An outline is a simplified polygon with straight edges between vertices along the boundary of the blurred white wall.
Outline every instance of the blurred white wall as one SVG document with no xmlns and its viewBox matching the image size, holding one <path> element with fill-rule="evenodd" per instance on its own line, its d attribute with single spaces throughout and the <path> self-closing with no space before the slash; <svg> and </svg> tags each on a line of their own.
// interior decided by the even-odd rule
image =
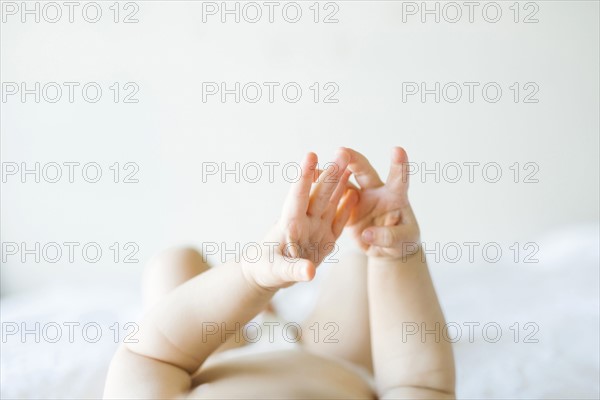
<svg viewBox="0 0 600 400">
<path fill-rule="evenodd" d="M 78 168 L 72 184 L 64 176 L 59 183 L 33 182 L 32 175 L 22 184 L 20 174 L 5 176 L 1 192 L 2 292 L 6 293 L 71 279 L 106 282 L 137 277 L 146 258 L 166 246 L 210 241 L 227 243 L 259 241 L 276 218 L 288 186 L 279 165 L 272 184 L 265 175 L 257 182 L 234 182 L 231 174 L 225 184 L 215 175 L 202 182 L 203 163 L 298 162 L 306 151 L 314 151 L 326 162 L 338 146 L 351 146 L 366 154 L 385 177 L 391 146 L 405 146 L 413 162 L 444 165 L 464 162 L 499 163 L 503 174 L 498 183 L 487 183 L 478 166 L 472 184 L 465 175 L 458 183 L 413 175 L 411 195 L 426 240 L 443 242 L 488 241 L 506 243 L 534 241 L 548 231 L 598 220 L 599 98 L 599 3 L 590 1 L 541 1 L 520 5 L 519 23 L 515 23 L 512 2 L 499 2 L 503 14 L 498 23 L 486 22 L 481 13 L 485 2 L 475 10 L 473 24 L 465 14 L 455 23 L 408 14 L 406 2 L 337 1 L 337 23 L 313 23 L 312 2 L 299 2 L 304 15 L 298 23 L 285 22 L 279 6 L 271 24 L 265 15 L 259 23 L 220 22 L 219 15 L 209 16 L 203 24 L 202 2 L 136 2 L 138 23 L 114 23 L 110 2 L 100 2 L 103 13 L 99 23 L 87 23 L 78 7 L 70 24 L 65 14 L 58 23 L 26 21 L 4 8 L 1 32 L 1 76 L 4 97 L 1 104 L 1 155 L 5 174 L 12 164 L 95 162 L 102 166 L 103 178 L 95 185 L 84 181 Z M 98 242 L 104 251 L 98 263 L 84 262 L 79 246 L 72 264 L 65 254 L 58 263 L 36 262 L 32 255 L 12 254 L 7 242 L 33 247 L 35 243 Z M 215 95 L 202 102 L 203 82 L 249 83 L 280 82 L 272 103 L 267 100 L 266 86 L 261 101 L 235 103 L 230 95 L 224 104 Z M 65 93 L 57 103 L 9 94 L 11 83 L 79 82 L 72 104 Z M 403 102 L 403 82 L 460 83 L 464 96 L 456 103 L 412 96 Z M 137 183 L 112 183 L 114 162 L 138 164 Z M 139 263 L 123 264 L 124 249 L 115 264 L 110 246 L 114 243 L 137 243 Z M 314 102 L 309 86 L 318 81 L 324 96 L 327 82 L 338 84 L 337 103 Z M 138 85 L 137 103 L 114 103 L 110 86 L 117 81 L 123 97 L 127 81 Z M 83 100 L 80 89 L 86 82 L 97 82 L 104 91 L 97 104 Z M 283 100 L 280 88 L 287 82 L 297 82 L 304 91 L 297 104 Z M 495 81 L 504 92 L 495 104 L 482 98 L 481 86 Z M 523 183 L 526 163 L 536 163 L 538 183 Z M 465 82 L 478 82 L 473 103 L 469 102 Z M 321 2 L 319 20 L 336 9 Z M 121 2 L 120 20 L 136 9 Z M 520 183 L 514 183 L 513 163 L 521 165 Z M 537 84 L 536 104 L 523 102 Z M 519 82 L 519 100 L 514 103 L 512 84 Z M 523 23 L 523 18 L 533 12 L 539 23 Z"/>
</svg>

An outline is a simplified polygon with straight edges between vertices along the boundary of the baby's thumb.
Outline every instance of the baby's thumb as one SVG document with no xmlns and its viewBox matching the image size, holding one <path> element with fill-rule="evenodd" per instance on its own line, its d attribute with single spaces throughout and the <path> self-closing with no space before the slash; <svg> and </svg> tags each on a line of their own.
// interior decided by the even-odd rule
<svg viewBox="0 0 600 400">
<path fill-rule="evenodd" d="M 287 257 L 285 256 L 279 255 L 275 261 L 274 266 L 274 273 L 278 276 L 285 282 L 295 282 L 310 281 L 314 278 L 316 271 L 314 264 L 307 259 Z"/>
</svg>

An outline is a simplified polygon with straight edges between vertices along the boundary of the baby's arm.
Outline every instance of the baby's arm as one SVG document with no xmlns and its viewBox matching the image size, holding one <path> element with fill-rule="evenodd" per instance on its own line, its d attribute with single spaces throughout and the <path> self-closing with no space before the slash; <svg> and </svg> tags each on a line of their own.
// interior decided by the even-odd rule
<svg viewBox="0 0 600 400">
<path fill-rule="evenodd" d="M 445 322 L 420 246 L 419 228 L 408 199 L 407 157 L 403 149 L 395 148 L 392 160 L 392 165 L 386 184 L 382 182 L 375 171 L 361 154 L 350 150 L 352 158 L 349 168 L 354 173 L 361 188 L 360 199 L 351 218 L 350 223 L 358 240 L 368 256 L 368 292 L 373 362 L 378 393 L 381 398 L 454 398 L 454 362 L 450 343 L 442 338 L 438 341 L 434 334 L 420 335 L 426 329 L 432 331 L 437 329 L 438 339 Z M 416 329 L 417 334 L 408 334 Z"/>
<path fill-rule="evenodd" d="M 339 236 L 357 199 L 355 191 L 345 191 L 349 173 L 346 169 L 349 159 L 347 152 L 340 152 L 333 166 L 324 172 L 324 178 L 313 186 L 317 160 L 314 154 L 309 154 L 303 163 L 301 179 L 292 186 L 280 220 L 264 242 L 276 242 L 281 244 L 269 252 L 268 248 L 263 249 L 263 258 L 255 263 L 229 264 L 212 269 L 184 283 L 169 294 L 148 313 L 141 323 L 136 342 L 120 347 L 111 364 L 105 388 L 105 398 L 184 398 L 191 388 L 191 377 L 211 353 L 225 341 L 221 334 L 227 329 L 229 336 L 263 310 L 277 290 L 299 281 L 312 280 L 316 267 L 333 247 L 326 245 L 333 243 Z M 295 258 L 285 257 L 285 242 L 295 242 L 300 247 L 294 248 Z M 217 326 L 218 334 L 210 334 Z"/>
<path fill-rule="evenodd" d="M 426 264 L 420 251 L 408 257 L 405 261 L 385 258 L 369 257 L 368 266 L 368 287 L 372 348 L 376 380 L 383 398 L 454 398 L 454 363 L 450 343 L 442 338 L 437 341 L 441 334 L 441 330 L 445 323 Z M 426 330 L 437 331 L 437 339 L 435 334 L 420 335 Z"/>
</svg>

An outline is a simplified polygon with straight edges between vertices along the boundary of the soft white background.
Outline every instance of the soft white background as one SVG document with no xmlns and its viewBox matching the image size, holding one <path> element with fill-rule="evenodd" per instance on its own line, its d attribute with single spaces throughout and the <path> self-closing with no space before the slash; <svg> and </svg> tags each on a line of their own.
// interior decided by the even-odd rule
<svg viewBox="0 0 600 400">
<path fill-rule="evenodd" d="M 536 24 L 513 23 L 510 2 L 501 2 L 504 17 L 496 25 L 485 22 L 478 7 L 474 21 L 420 23 L 418 15 L 402 24 L 401 1 L 339 1 L 338 24 L 314 24 L 306 2 L 301 5 L 306 14 L 298 24 L 286 23 L 277 11 L 275 23 L 220 23 L 215 15 L 202 24 L 201 2 L 139 2 L 138 24 L 114 24 L 107 3 L 101 3 L 106 14 L 98 24 L 85 23 L 77 13 L 75 23 L 21 23 L 17 17 L 8 17 L 1 30 L 1 81 L 6 82 L 99 82 L 105 91 L 101 101 L 90 105 L 79 98 L 73 103 L 21 103 L 14 97 L 1 105 L 1 154 L 3 162 L 99 162 L 106 176 L 99 182 L 21 183 L 14 176 L 2 185 L 1 230 L 2 242 L 99 242 L 106 254 L 98 264 L 82 263 L 21 263 L 16 255 L 2 263 L 2 295 L 37 291 L 57 283 L 70 287 L 92 284 L 108 293 L 118 282 L 134 289 L 145 260 L 167 246 L 215 241 L 229 244 L 259 241 L 276 218 L 288 186 L 278 167 L 274 182 L 222 182 L 214 177 L 202 183 L 202 162 L 298 162 L 307 151 L 315 151 L 323 161 L 330 160 L 337 146 L 352 146 L 365 154 L 385 177 L 392 145 L 405 146 L 412 162 L 497 162 L 503 167 L 503 178 L 496 184 L 486 183 L 477 169 L 476 182 L 438 183 L 413 177 L 410 194 L 426 241 L 433 242 L 499 242 L 505 251 L 501 265 L 511 265 L 511 243 L 537 242 L 541 267 L 551 262 L 557 243 L 555 232 L 586 232 L 584 238 L 597 238 L 598 207 L 599 97 L 599 6 L 597 1 L 540 1 Z M 202 102 L 202 82 L 299 82 L 305 92 L 296 105 L 283 101 L 278 91 L 275 103 Z M 499 82 L 505 93 L 495 105 L 483 101 L 480 88 L 472 105 L 464 98 L 457 104 L 411 101 L 402 103 L 402 81 L 423 82 Z M 112 242 L 136 242 L 140 247 L 138 264 L 112 263 L 108 247 Z M 313 104 L 308 86 L 315 82 L 336 82 L 340 88 L 337 104 Z M 109 164 L 135 162 L 140 166 L 137 184 L 110 183 Z M 138 104 L 113 104 L 108 85 L 132 81 L 139 85 Z M 536 82 L 540 88 L 537 104 L 514 103 L 509 88 L 514 82 Z M 465 275 L 469 286 L 483 286 L 506 271 L 480 261 L 477 268 Z M 513 183 L 509 165 L 535 161 L 539 166 L 538 183 Z M 597 268 L 593 260 L 582 281 L 597 282 Z M 540 267 L 535 273 L 559 287 L 554 275 Z M 597 255 L 598 240 L 584 240 L 584 250 Z M 588 288 L 594 310 L 598 303 L 597 283 Z M 591 363 L 597 371 L 597 342 L 592 341 Z M 525 303 L 529 319 L 535 319 L 539 309 Z M 505 269 L 515 282 L 520 279 L 519 268 Z M 596 382 L 580 395 L 598 392 Z M 577 292 L 579 281 L 573 281 L 568 293 Z M 465 259 L 444 269 L 465 267 Z M 507 304 L 501 295 L 491 305 Z M 565 269 L 577 264 L 564 257 Z M 502 317 L 490 309 L 488 320 Z M 441 293 L 450 293 L 455 288 L 441 287 Z M 350 242 L 343 238 L 341 246 L 348 249 Z M 526 288 L 519 286 L 516 291 L 524 296 Z"/>
<path fill-rule="evenodd" d="M 507 3 L 503 3 L 504 16 L 498 24 L 486 23 L 478 13 L 475 23 L 420 23 L 416 15 L 403 25 L 400 2 L 342 2 L 336 24 L 313 24 L 308 14 L 298 25 L 284 22 L 280 15 L 274 24 L 219 23 L 216 16 L 203 25 L 199 2 L 140 2 L 139 24 L 114 24 L 104 2 L 105 17 L 97 24 L 79 23 L 21 23 L 13 16 L 2 27 L 2 80 L 12 82 L 100 82 L 105 90 L 104 98 L 94 105 L 82 101 L 39 104 L 10 100 L 2 105 L 2 161 L 23 162 L 95 161 L 102 165 L 107 178 L 98 183 L 21 184 L 14 176 L 2 189 L 2 240 L 17 242 L 138 242 L 142 260 L 165 245 L 206 241 L 258 241 L 275 218 L 288 185 L 279 170 L 273 185 L 265 177 L 258 183 L 223 184 L 214 178 L 201 183 L 201 162 L 298 162 L 306 151 L 313 150 L 326 162 L 337 146 L 352 146 L 366 154 L 385 176 L 391 145 L 403 145 L 414 162 L 499 162 L 505 175 L 497 184 L 486 183 L 479 173 L 473 185 L 464 178 L 457 184 L 413 181 L 411 196 L 427 240 L 444 242 L 484 241 L 529 242 L 547 230 L 598 219 L 598 2 L 548 2 L 539 3 L 538 24 L 514 24 Z M 201 102 L 201 82 L 298 81 L 306 91 L 301 101 L 293 105 L 279 98 L 272 104 Z M 504 89 L 503 99 L 495 104 L 486 103 L 479 94 L 475 103 L 401 102 L 401 85 L 405 82 L 499 82 Z M 23 265 L 13 255 L 3 267 L 3 290 L 34 285 L 35 280 L 66 279 L 67 269 L 57 265 Z M 105 263 L 70 266 L 73 273 L 114 279 L 138 266 Z M 140 184 L 111 184 L 107 167 L 115 162 L 138 162 Z M 113 104 L 107 87 L 114 82 L 138 82 L 138 104 Z M 338 104 L 313 104 L 308 88 L 313 82 L 338 82 Z M 537 82 L 539 104 L 514 103 L 508 87 L 514 82 Z M 509 165 L 534 161 L 540 167 L 538 184 L 513 183 Z"/>
</svg>

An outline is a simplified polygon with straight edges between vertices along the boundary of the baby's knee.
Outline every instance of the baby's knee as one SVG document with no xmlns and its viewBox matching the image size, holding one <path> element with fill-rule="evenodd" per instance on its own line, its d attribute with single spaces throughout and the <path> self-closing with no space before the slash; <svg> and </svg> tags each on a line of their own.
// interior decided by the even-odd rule
<svg viewBox="0 0 600 400">
<path fill-rule="evenodd" d="M 151 307 L 165 295 L 183 283 L 206 271 L 209 267 L 199 252 L 192 248 L 174 248 L 162 252 L 153 258 L 147 265 L 142 278 L 142 289 L 144 301 L 147 307 Z"/>
<path fill-rule="evenodd" d="M 191 278 L 207 270 L 209 266 L 200 252 L 193 248 L 189 247 L 182 247 L 165 250 L 149 261 L 146 270 L 146 275 L 154 276 L 160 279 L 166 279 L 170 281 L 182 282 Z"/>
<path fill-rule="evenodd" d="M 165 250 L 158 255 L 155 260 L 160 264 L 184 266 L 198 266 L 207 264 L 202 254 L 193 247 L 178 247 Z"/>
</svg>

